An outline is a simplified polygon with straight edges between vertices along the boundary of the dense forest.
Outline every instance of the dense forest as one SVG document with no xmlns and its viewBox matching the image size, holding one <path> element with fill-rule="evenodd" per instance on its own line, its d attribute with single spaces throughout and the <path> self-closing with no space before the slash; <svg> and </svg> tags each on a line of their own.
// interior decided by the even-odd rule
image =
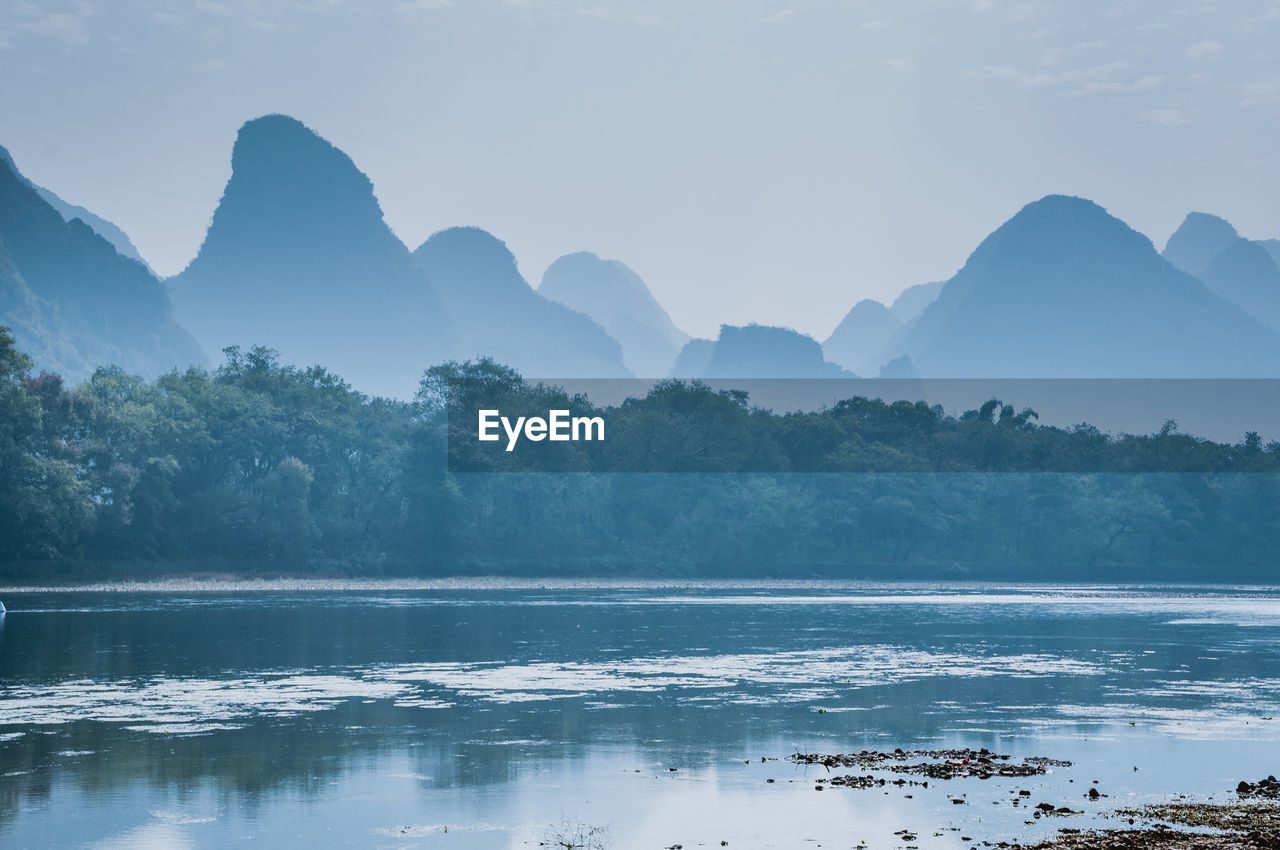
<svg viewBox="0 0 1280 850">
<path fill-rule="evenodd" d="M 753 407 L 745 394 L 671 380 L 608 411 L 612 432 L 604 443 L 559 444 L 555 453 L 488 453 L 458 458 L 475 440 L 449 439 L 450 428 L 466 427 L 450 410 L 496 396 L 517 407 L 594 411 L 588 399 L 524 381 L 515 371 L 487 360 L 430 367 L 413 402 L 367 398 L 324 369 L 283 366 L 269 348 L 229 349 L 220 368 L 173 372 L 151 382 L 105 367 L 74 388 L 52 374 L 31 374 L 31 362 L 0 329 L 0 561 L 9 573 L 57 575 L 68 569 L 147 575 L 192 571 L 267 574 L 453 575 L 457 574 L 906 577 L 1153 580 L 1273 580 L 1280 527 L 1280 446 L 1249 434 L 1235 446 L 1200 440 L 1168 426 L 1156 435 L 1114 437 L 1084 425 L 1069 429 L 1042 427 L 1033 412 L 992 400 L 955 418 L 927 405 L 853 398 L 816 413 L 777 414 Z M 674 456 L 688 473 L 646 472 L 646 458 L 662 458 L 667 470 Z M 510 470 L 497 475 L 450 472 L 457 468 Z"/>
</svg>

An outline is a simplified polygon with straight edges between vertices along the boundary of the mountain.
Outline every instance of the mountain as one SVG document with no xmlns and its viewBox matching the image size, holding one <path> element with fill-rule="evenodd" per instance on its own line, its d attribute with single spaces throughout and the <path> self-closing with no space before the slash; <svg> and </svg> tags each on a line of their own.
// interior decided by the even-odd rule
<svg viewBox="0 0 1280 850">
<path fill-rule="evenodd" d="M 424 369 L 454 352 L 454 329 L 434 288 L 413 264 L 408 250 L 388 228 L 370 182 L 347 155 L 296 120 L 279 114 L 251 120 L 240 129 L 232 153 L 232 172 L 197 257 L 171 281 L 179 317 L 211 353 L 230 345 L 266 345 L 279 350 L 285 362 L 300 365 L 323 364 L 364 392 L 403 398 L 413 395 Z"/>
<path fill-rule="evenodd" d="M 1210 291 L 1202 282 L 1160 258 L 1149 240 L 1087 199 L 1050 195 L 1027 206 L 983 241 L 920 318 L 882 352 L 882 361 L 907 354 L 920 375 L 931 377 L 1259 377 L 1280 375 L 1280 338 L 1241 310 Z"/>
<path fill-rule="evenodd" d="M 33 357 L 37 369 L 56 372 L 72 383 L 86 377 L 99 365 L 117 365 L 131 373 L 154 377 L 168 370 L 203 362 L 204 357 L 194 339 L 174 321 L 172 304 L 165 286 L 141 262 L 122 256 L 113 245 L 78 218 L 67 222 L 13 166 L 11 158 L 0 158 L 0 324 L 12 326 L 19 349 Z"/>
<path fill-rule="evenodd" d="M 413 260 L 437 288 L 457 326 L 461 356 L 490 356 L 530 377 L 628 377 L 621 346 L 589 316 L 535 292 L 519 273 L 516 260 L 505 244 L 487 232 L 475 227 L 456 227 L 436 233 L 413 252 Z"/>
<path fill-rule="evenodd" d="M 691 337 L 676 327 L 665 310 L 653 297 L 644 281 L 631 269 L 618 260 L 604 260 L 591 252 L 579 252 L 560 257 L 548 267 L 539 286 L 538 293 L 588 315 L 607 330 L 622 346 L 626 365 L 637 376 L 657 377 L 669 374 L 681 348 Z"/>
<path fill-rule="evenodd" d="M 743 327 L 722 325 L 716 341 L 691 340 L 685 347 L 673 372 L 673 377 L 696 378 L 816 378 L 853 377 L 836 364 L 826 361 L 819 343 L 812 338 L 787 328 L 751 324 Z"/>
<path fill-rule="evenodd" d="M 865 299 L 854 305 L 822 345 L 822 350 L 826 358 L 850 370 L 863 369 L 867 360 L 874 357 L 903 324 L 890 309 L 878 301 Z"/>
<path fill-rule="evenodd" d="M 1267 240 L 1258 240 L 1257 243 L 1266 249 L 1275 262 L 1280 266 L 1280 239 L 1269 239 Z"/>
<path fill-rule="evenodd" d="M 882 379 L 915 379 L 919 377 L 909 357 L 904 355 L 888 362 L 879 369 L 878 377 Z"/>
<path fill-rule="evenodd" d="M 1162 254 L 1164 258 L 1178 268 L 1190 274 L 1198 276 L 1207 268 L 1214 258 L 1240 238 L 1234 227 L 1224 219 L 1205 213 L 1193 212 L 1188 214 L 1175 233 L 1170 237 Z"/>
<path fill-rule="evenodd" d="M 38 195 L 57 211 L 66 222 L 79 218 L 98 234 L 109 241 L 122 256 L 146 264 L 125 232 L 113 223 L 96 215 L 83 207 L 68 203 L 51 191 L 32 182 L 21 174 L 6 149 L 0 145 L 0 160 L 8 163 L 13 172 L 36 191 Z"/>
<path fill-rule="evenodd" d="M 681 349 L 668 376 L 676 378 L 695 378 L 702 377 L 706 371 L 716 346 L 716 341 L 702 338 L 692 338 Z"/>
<path fill-rule="evenodd" d="M 1263 245 L 1241 238 L 1216 256 L 1199 277 L 1215 293 L 1242 308 L 1274 331 L 1280 331 L 1280 266 Z"/>
<path fill-rule="evenodd" d="M 940 281 L 914 285 L 902 291 L 889 307 L 892 312 L 901 323 L 906 323 L 918 316 L 925 308 L 937 298 L 945 282 Z"/>
</svg>

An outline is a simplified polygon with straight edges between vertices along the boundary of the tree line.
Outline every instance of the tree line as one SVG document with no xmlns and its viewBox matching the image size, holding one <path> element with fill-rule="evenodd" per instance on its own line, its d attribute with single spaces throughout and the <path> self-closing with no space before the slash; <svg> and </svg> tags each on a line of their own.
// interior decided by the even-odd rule
<svg viewBox="0 0 1280 850">
<path fill-rule="evenodd" d="M 139 574 L 204 569 L 244 573 L 778 576 L 1198 579 L 1263 581 L 1276 574 L 1272 543 L 1280 534 L 1280 447 L 1249 434 L 1238 444 L 1213 443 L 1166 428 L 1156 435 L 1112 436 L 1085 425 L 1063 430 L 1038 424 L 1033 412 L 992 400 L 957 417 L 922 404 L 850 398 L 817 413 L 779 414 L 753 407 L 743 392 L 716 391 L 695 382 L 668 381 L 609 410 L 610 440 L 557 445 L 558 453 L 456 455 L 480 445 L 450 430 L 468 427 L 449 412 L 480 397 L 505 399 L 509 406 L 600 413 L 587 398 L 524 380 L 513 370 L 487 360 L 431 367 L 412 402 L 366 397 L 323 368 L 284 366 L 269 348 L 229 349 L 218 369 L 193 368 L 148 381 L 107 366 L 73 388 L 51 374 L 32 374 L 32 363 L 0 329 L 0 563 L 38 570 L 63 564 L 115 564 Z M 644 471 L 672 467 L 672 456 L 688 475 Z M 451 473 L 465 466 L 506 474 Z M 637 472 L 580 474 L 619 467 Z"/>
</svg>

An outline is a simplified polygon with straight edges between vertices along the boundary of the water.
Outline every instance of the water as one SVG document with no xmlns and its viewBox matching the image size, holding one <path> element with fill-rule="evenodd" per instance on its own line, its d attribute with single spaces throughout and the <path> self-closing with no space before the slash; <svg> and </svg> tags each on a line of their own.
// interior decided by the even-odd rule
<svg viewBox="0 0 1280 850">
<path fill-rule="evenodd" d="M 1182 794 L 1231 801 L 1236 782 L 1280 771 L 1280 629 L 1280 591 L 1272 589 L 825 585 L 511 587 L 491 585 L 210 592 L 4 592 L 9 612 L 0 628 L 0 846 L 213 847 L 255 838 L 272 846 L 531 848 L 572 827 L 603 827 L 601 847 L 731 847 L 953 847 L 1051 834 L 1057 828 L 1112 824 L 1105 811 Z M 931 781 L 928 786 L 813 790 L 824 769 L 785 762 L 790 753 L 895 749 L 967 747 L 1074 762 L 1033 778 Z M 1085 814 L 1034 819 L 1028 807 L 1044 800 Z M 1090 786 L 1108 796 L 1089 801 Z"/>
</svg>

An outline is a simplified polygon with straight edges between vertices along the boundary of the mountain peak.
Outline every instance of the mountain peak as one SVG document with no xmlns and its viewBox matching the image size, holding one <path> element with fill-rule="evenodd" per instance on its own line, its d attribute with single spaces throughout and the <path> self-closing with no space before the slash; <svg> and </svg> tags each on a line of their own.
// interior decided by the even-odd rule
<svg viewBox="0 0 1280 850">
<path fill-rule="evenodd" d="M 405 397 L 411 394 L 424 367 L 449 353 L 453 330 L 436 292 L 412 263 L 408 250 L 386 225 L 370 180 L 346 154 L 299 121 L 285 115 L 265 115 L 241 126 L 231 156 L 232 172 L 200 250 L 187 268 L 171 282 L 182 320 L 211 351 L 232 344 L 269 344 L 279 349 L 284 361 L 298 364 L 325 363 L 366 392 Z"/>
<path fill-rule="evenodd" d="M 536 292 L 521 274 L 515 257 L 503 241 L 479 227 L 454 227 L 435 233 L 413 252 L 413 260 L 438 289 L 461 334 L 461 343 L 467 356 L 490 356 L 530 376 L 571 375 L 598 377 L 618 377 L 628 375 L 619 344 L 594 320 Z"/>
<path fill-rule="evenodd" d="M 643 279 L 625 264 L 617 260 L 606 260 L 589 251 L 580 251 L 562 256 L 553 262 L 544 273 L 538 291 L 542 295 L 588 315 L 607 330 L 622 345 L 628 367 L 638 375 L 650 376 L 667 374 L 676 360 L 679 350 L 690 338 L 676 327 L 665 310 L 653 297 Z"/>
<path fill-rule="evenodd" d="M 1201 278 L 1212 291 L 1242 308 L 1273 330 L 1280 330 L 1280 268 L 1264 246 L 1240 237 L 1215 257 L 1201 274 Z"/>
<path fill-rule="evenodd" d="M 451 272 L 485 279 L 491 275 L 506 275 L 508 280 L 519 276 L 516 258 L 504 241 L 485 230 L 475 226 L 456 226 L 433 233 L 414 253 L 426 267 L 447 266 Z M 528 288 L 528 284 L 522 278 L 519 282 L 522 288 Z"/>
<path fill-rule="evenodd" d="M 1101 205 L 1081 197 L 1061 195 L 1048 195 L 1025 206 L 992 235 L 999 244 L 1019 243 L 1025 247 L 1048 249 L 1053 247 L 1075 249 L 1080 243 L 1100 239 L 1122 244 L 1132 250 L 1144 250 L 1151 247 L 1150 240 L 1107 212 Z"/>
<path fill-rule="evenodd" d="M 789 328 L 754 324 L 743 326 L 722 325 L 703 374 L 706 378 L 793 378 L 850 377 L 851 373 L 846 372 L 837 365 L 825 360 L 820 344 L 812 338 Z"/>
<path fill-rule="evenodd" d="M 394 250 L 390 243 L 396 239 L 386 226 L 370 180 L 344 152 L 295 119 L 282 115 L 268 115 L 246 122 L 239 130 L 232 154 L 232 174 L 210 227 L 205 247 L 216 247 L 220 237 L 306 253 L 315 250 L 317 240 L 377 241 L 384 250 Z M 401 244 L 399 253 L 408 253 Z"/>
<path fill-rule="evenodd" d="M 238 166 L 244 166 L 250 163 L 253 157 L 266 154 L 293 155 L 308 147 L 330 154 L 336 154 L 346 158 L 345 154 L 299 120 L 287 115 L 275 113 L 258 117 L 245 122 L 240 128 L 233 148 L 232 161 L 233 170 Z"/>
<path fill-rule="evenodd" d="M 916 321 L 883 353 L 888 357 L 909 354 L 919 373 L 931 377 L 968 376 L 999 377 L 1205 377 L 1250 376 L 1272 374 L 1280 340 L 1240 309 L 1213 293 L 1199 280 L 1160 258 L 1150 240 L 1087 199 L 1051 196 L 1028 205 L 984 240 Z"/>
<path fill-rule="evenodd" d="M 272 113 L 249 121 L 240 128 L 232 152 L 232 172 L 199 252 L 186 272 L 201 277 L 205 266 L 213 267 L 221 278 L 234 271 L 248 274 L 319 267 L 318 280 L 332 276 L 334 262 L 350 274 L 382 274 L 386 269 L 371 270 L 364 265 L 372 256 L 400 271 L 409 267 L 408 251 L 386 226 L 370 180 L 345 153 L 292 117 Z"/>
<path fill-rule="evenodd" d="M 1166 260 L 1184 271 L 1197 276 L 1201 275 L 1216 257 L 1239 239 L 1239 234 L 1229 222 L 1217 216 L 1201 212 L 1191 212 L 1185 218 L 1177 230 L 1170 237 L 1162 254 Z"/>
<path fill-rule="evenodd" d="M 173 321 L 172 306 L 164 285 L 141 263 L 121 255 L 112 244 L 78 217 L 68 221 L 43 196 L 42 191 L 19 173 L 8 156 L 0 157 L 0 299 L 3 303 L 3 324 L 11 326 L 19 346 L 33 356 L 39 368 L 55 370 L 71 381 L 85 378 L 99 365 L 116 364 L 132 372 L 152 376 L 204 360 L 193 338 Z"/>
<path fill-rule="evenodd" d="M 618 315 L 626 313 L 663 331 L 680 344 L 689 339 L 672 325 L 665 312 L 653 297 L 643 279 L 621 261 L 604 259 L 591 251 L 579 251 L 558 257 L 544 273 L 538 290 L 546 296 L 563 302 L 592 316 L 607 327 Z"/>
<path fill-rule="evenodd" d="M 119 253 L 129 259 L 147 265 L 127 234 L 116 225 L 81 206 L 69 203 L 50 190 L 36 184 L 21 173 L 8 150 L 0 145 L 0 162 L 7 166 L 20 180 L 29 186 L 67 222 L 77 218 L 89 226 L 92 230 L 112 244 Z"/>
<path fill-rule="evenodd" d="M 913 285 L 902 291 L 892 303 L 889 308 L 900 321 L 905 323 L 916 317 L 931 303 L 936 299 L 945 282 L 941 281 Z"/>
<path fill-rule="evenodd" d="M 283 177 L 297 178 L 307 169 L 327 165 L 358 174 L 364 185 L 372 192 L 372 185 L 346 154 L 298 120 L 282 114 L 272 114 L 249 120 L 239 129 L 232 153 L 232 174 L 251 172 L 251 176 L 258 177 L 265 170 L 276 171 L 283 168 Z"/>
<path fill-rule="evenodd" d="M 852 371 L 864 368 L 864 363 L 879 351 L 899 328 L 902 324 L 895 314 L 881 302 L 871 299 L 862 299 L 855 304 L 822 344 L 822 350 L 828 359 Z"/>
<path fill-rule="evenodd" d="M 1028 204 L 984 240 L 968 259 L 959 277 L 973 279 L 965 271 L 986 270 L 977 276 L 1000 282 L 997 287 L 1007 297 L 1023 299 L 1037 297 L 1031 290 L 1046 286 L 1069 285 L 1074 291 L 1068 295 L 1073 301 L 1088 297 L 1102 279 L 1102 272 L 1158 259 L 1151 241 L 1092 201 L 1078 197 L 1051 195 Z M 924 312 L 921 318 L 944 311 L 961 292 L 948 292 L 948 286 Z M 1077 270 L 1052 284 L 1038 273 L 1046 269 Z"/>
</svg>

